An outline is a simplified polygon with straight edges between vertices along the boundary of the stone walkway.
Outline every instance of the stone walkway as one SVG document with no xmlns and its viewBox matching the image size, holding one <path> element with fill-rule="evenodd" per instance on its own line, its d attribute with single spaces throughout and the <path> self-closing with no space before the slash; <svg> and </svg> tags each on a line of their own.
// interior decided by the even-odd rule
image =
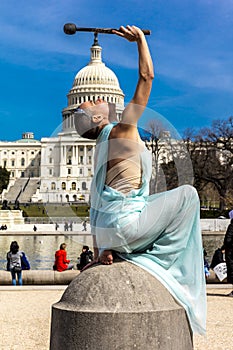
<svg viewBox="0 0 233 350">
<path fill-rule="evenodd" d="M 51 311 L 51 305 L 59 300 L 63 293 L 66 286 L 24 286 L 22 287 L 0 286 L 0 331 L 1 335 L 0 340 L 0 350 L 49 350 Z M 203 337 L 195 336 L 194 339 L 195 350 L 233 350 L 233 299 L 225 296 L 230 292 L 229 285 L 223 287 L 214 285 L 207 287 L 208 303 L 207 336 Z M 96 350 L 102 349 L 92 349 Z M 170 349 L 174 350 L 180 349 Z"/>
</svg>

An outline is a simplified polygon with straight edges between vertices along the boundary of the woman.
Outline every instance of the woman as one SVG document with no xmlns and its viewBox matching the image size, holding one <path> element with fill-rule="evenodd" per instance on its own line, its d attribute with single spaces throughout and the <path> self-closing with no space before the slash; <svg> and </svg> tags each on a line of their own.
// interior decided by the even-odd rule
<svg viewBox="0 0 233 350">
<path fill-rule="evenodd" d="M 17 242 L 18 241 L 13 241 L 10 246 L 10 250 L 7 254 L 7 260 L 10 272 L 11 272 L 12 280 L 12 285 L 16 286 L 16 274 L 17 276 L 19 285 L 22 285 L 22 270 L 21 259 L 23 256 L 23 252 L 19 251 L 19 246 Z"/>
<path fill-rule="evenodd" d="M 95 261 L 108 265 L 113 263 L 113 251 L 125 259 L 145 269 L 162 282 L 169 291 L 186 310 L 193 333 L 205 334 L 206 303 L 205 280 L 203 270 L 203 256 L 200 223 L 200 202 L 196 191 L 192 186 L 184 185 L 170 191 L 149 195 L 149 184 L 151 176 L 152 164 L 151 153 L 147 150 L 138 133 L 138 121 L 146 107 L 150 95 L 154 74 L 152 61 L 147 43 L 143 33 L 140 29 L 134 26 L 121 27 L 119 31 L 115 30 L 112 32 L 132 42 L 136 42 L 139 56 L 139 78 L 133 97 L 122 113 L 120 122 L 111 123 L 109 104 L 105 100 L 86 101 L 81 104 L 74 113 L 77 132 L 83 137 L 91 139 L 97 139 L 95 154 L 95 170 L 91 186 L 91 198 L 90 221 L 93 238 Z"/>
<path fill-rule="evenodd" d="M 74 265 L 72 264 L 70 264 L 70 260 L 67 260 L 66 243 L 62 243 L 60 246 L 60 249 L 56 251 L 55 256 L 54 270 L 56 270 L 60 272 L 67 270 L 69 270 L 73 269 Z"/>
</svg>

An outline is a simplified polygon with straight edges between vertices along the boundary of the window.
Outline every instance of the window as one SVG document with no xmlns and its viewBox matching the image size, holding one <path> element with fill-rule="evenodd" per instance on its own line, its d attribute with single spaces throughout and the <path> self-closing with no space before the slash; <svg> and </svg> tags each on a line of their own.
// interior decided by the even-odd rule
<svg viewBox="0 0 233 350">
<path fill-rule="evenodd" d="M 82 182 L 82 190 L 87 190 L 86 183 L 87 182 Z"/>
<path fill-rule="evenodd" d="M 81 167 L 79 170 L 79 174 L 82 175 L 83 173 L 83 169 Z"/>
<path fill-rule="evenodd" d="M 25 159 L 23 158 L 21 158 L 21 166 L 25 166 Z"/>
<path fill-rule="evenodd" d="M 31 166 L 34 166 L 35 165 L 35 161 L 36 160 L 32 159 L 31 164 Z"/>
<path fill-rule="evenodd" d="M 25 173 L 23 172 L 21 172 L 21 177 L 24 178 L 25 177 Z"/>
<path fill-rule="evenodd" d="M 50 165 L 52 162 L 52 158 L 50 156 L 49 161 Z"/>
<path fill-rule="evenodd" d="M 11 164 L 12 167 L 15 166 L 15 160 L 13 160 L 12 159 Z"/>
<path fill-rule="evenodd" d="M 66 188 L 66 183 L 64 182 L 62 182 L 62 189 L 65 190 Z"/>
<path fill-rule="evenodd" d="M 3 162 L 3 166 L 5 169 L 7 165 L 7 161 L 5 159 Z"/>
<path fill-rule="evenodd" d="M 74 182 L 72 182 L 72 190 L 76 190 L 76 183 Z"/>
<path fill-rule="evenodd" d="M 67 171 L 68 175 L 71 175 L 71 168 L 68 168 Z"/>
<path fill-rule="evenodd" d="M 34 151 L 31 151 L 31 154 L 34 154 Z"/>
<path fill-rule="evenodd" d="M 14 177 L 14 172 L 11 172 L 11 177 Z"/>
<path fill-rule="evenodd" d="M 51 190 L 56 190 L 56 186 L 55 182 L 52 182 L 51 185 Z"/>
<path fill-rule="evenodd" d="M 83 156 L 80 156 L 79 159 L 79 163 L 82 164 L 83 164 Z"/>
<path fill-rule="evenodd" d="M 92 157 L 90 155 L 88 158 L 88 163 L 91 164 L 92 162 Z"/>
<path fill-rule="evenodd" d="M 53 169 L 49 169 L 49 175 L 52 175 L 53 173 Z"/>
</svg>

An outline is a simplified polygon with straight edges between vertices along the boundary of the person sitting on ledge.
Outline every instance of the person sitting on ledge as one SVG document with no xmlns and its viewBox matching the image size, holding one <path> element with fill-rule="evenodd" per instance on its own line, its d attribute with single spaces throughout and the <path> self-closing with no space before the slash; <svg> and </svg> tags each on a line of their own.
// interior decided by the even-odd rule
<svg viewBox="0 0 233 350">
<path fill-rule="evenodd" d="M 170 191 L 149 195 L 149 184 L 152 166 L 151 161 L 151 154 L 146 148 L 139 135 L 137 123 L 147 104 L 150 94 L 154 76 L 153 65 L 149 49 L 143 32 L 135 26 L 122 27 L 118 30 L 114 30 L 115 34 L 132 42 L 136 42 L 139 56 L 139 78 L 133 98 L 125 108 L 119 123 L 110 112 L 110 104 L 100 99 L 83 103 L 74 111 L 76 131 L 83 137 L 97 140 L 95 158 L 95 170 L 91 186 L 91 199 L 90 220 L 91 230 L 94 241 L 94 250 L 95 262 L 109 265 L 113 263 L 113 250 L 118 256 L 143 268 L 150 273 L 166 286 L 169 291 L 186 310 L 193 332 L 205 334 L 206 305 L 205 278 L 203 268 L 203 252 L 200 225 L 200 210 L 199 199 L 196 191 L 191 185 L 184 185 Z"/>
<path fill-rule="evenodd" d="M 62 243 L 60 246 L 60 249 L 56 251 L 55 256 L 55 261 L 52 269 L 60 272 L 67 270 L 72 270 L 74 266 L 74 265 L 70 263 L 70 260 L 67 260 L 66 243 Z"/>
<path fill-rule="evenodd" d="M 218 264 L 225 263 L 226 259 L 225 261 L 225 246 L 223 245 L 222 244 L 221 248 L 217 248 L 214 253 L 212 259 L 210 266 L 211 269 L 214 269 Z"/>
<path fill-rule="evenodd" d="M 233 211 L 232 209 L 229 213 L 230 223 L 227 228 L 224 239 L 225 252 L 225 256 L 227 269 L 227 282 L 233 285 Z M 233 289 L 228 295 L 229 297 L 233 297 Z"/>
<path fill-rule="evenodd" d="M 92 261 L 93 261 L 93 253 L 89 248 L 89 246 L 85 245 L 84 245 L 82 249 L 82 253 L 80 254 L 79 261 L 77 264 L 77 269 L 80 270 L 81 270 Z"/>
</svg>

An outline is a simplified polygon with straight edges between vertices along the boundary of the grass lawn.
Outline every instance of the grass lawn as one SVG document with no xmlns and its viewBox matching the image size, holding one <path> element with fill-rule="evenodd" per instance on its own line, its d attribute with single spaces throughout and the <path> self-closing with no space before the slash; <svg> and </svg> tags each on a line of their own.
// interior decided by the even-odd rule
<svg viewBox="0 0 233 350">
<path fill-rule="evenodd" d="M 89 206 L 85 203 L 81 203 L 73 205 L 65 204 L 30 204 L 20 205 L 20 208 L 23 212 L 23 216 L 26 217 L 72 217 L 76 216 L 81 217 L 89 217 Z"/>
</svg>

